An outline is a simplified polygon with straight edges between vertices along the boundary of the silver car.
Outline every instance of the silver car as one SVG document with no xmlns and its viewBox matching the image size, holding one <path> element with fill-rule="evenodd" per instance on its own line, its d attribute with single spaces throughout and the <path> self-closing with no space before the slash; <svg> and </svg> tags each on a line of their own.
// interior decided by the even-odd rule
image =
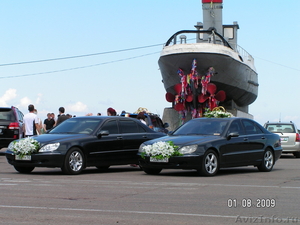
<svg viewBox="0 0 300 225">
<path fill-rule="evenodd" d="M 283 122 L 275 123 L 267 122 L 264 126 L 267 130 L 273 133 L 277 133 L 280 137 L 281 139 L 281 143 L 283 150 L 282 154 L 283 153 L 293 153 L 296 158 L 300 158 L 300 136 L 299 131 L 294 123 L 292 121 L 289 123 L 281 123 Z"/>
</svg>

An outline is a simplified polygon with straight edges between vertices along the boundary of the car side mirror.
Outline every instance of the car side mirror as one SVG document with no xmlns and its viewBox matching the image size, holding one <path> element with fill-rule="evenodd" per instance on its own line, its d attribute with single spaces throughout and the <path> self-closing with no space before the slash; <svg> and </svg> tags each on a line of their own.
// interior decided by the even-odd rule
<svg viewBox="0 0 300 225">
<path fill-rule="evenodd" d="M 168 128 L 169 127 L 169 123 L 164 123 L 164 128 Z"/>
<path fill-rule="evenodd" d="M 103 137 L 101 136 L 108 136 L 109 135 L 109 131 L 107 130 L 100 130 L 99 134 L 98 132 L 97 134 L 97 138 L 99 138 L 99 139 Z"/>
<path fill-rule="evenodd" d="M 237 132 L 232 132 L 227 135 L 227 140 L 229 140 L 233 137 L 238 137 L 239 135 L 239 133 Z"/>
</svg>

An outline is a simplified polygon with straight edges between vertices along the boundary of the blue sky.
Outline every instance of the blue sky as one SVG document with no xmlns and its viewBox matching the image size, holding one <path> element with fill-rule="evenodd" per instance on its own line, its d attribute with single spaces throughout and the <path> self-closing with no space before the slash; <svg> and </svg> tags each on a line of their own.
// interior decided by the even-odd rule
<svg viewBox="0 0 300 225">
<path fill-rule="evenodd" d="M 57 114 L 59 106 L 64 106 L 67 113 L 77 116 L 100 112 L 105 116 L 107 107 L 114 107 L 119 113 L 123 110 L 131 112 L 143 107 L 162 116 L 164 107 L 171 107 L 165 99 L 165 91 L 161 81 L 161 76 L 157 62 L 163 45 L 172 34 L 182 29 L 193 29 L 195 24 L 202 21 L 202 4 L 200 0 L 175 0 L 171 1 L 151 0 L 112 0 L 108 1 L 96 0 L 79 1 L 75 0 L 57 1 L 34 0 L 22 1 L 18 0 L 10 1 L 0 0 L 0 24 L 1 28 L 0 49 L 0 106 L 17 106 L 26 114 L 28 104 L 34 104 L 38 110 L 40 118 L 44 119 L 49 111 Z M 250 112 L 261 125 L 267 121 L 294 121 L 300 128 L 299 96 L 300 66 L 300 33 L 299 16 L 300 0 L 277 1 L 245 0 L 223 0 L 223 24 L 231 24 L 236 20 L 240 27 L 238 34 L 238 44 L 250 53 L 255 58 L 255 64 L 259 77 L 259 92 L 257 100 L 250 107 Z M 96 55 L 75 58 L 34 63 L 7 65 L 8 64 L 93 54 Z M 118 51 L 143 47 L 135 50 Z"/>
</svg>

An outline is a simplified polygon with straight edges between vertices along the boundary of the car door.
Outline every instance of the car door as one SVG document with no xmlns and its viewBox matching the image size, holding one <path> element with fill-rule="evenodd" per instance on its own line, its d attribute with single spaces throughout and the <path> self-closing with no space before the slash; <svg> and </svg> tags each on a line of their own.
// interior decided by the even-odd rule
<svg viewBox="0 0 300 225">
<path fill-rule="evenodd" d="M 122 148 L 122 137 L 119 130 L 118 123 L 116 119 L 110 119 L 103 123 L 103 125 L 99 128 L 97 132 L 98 134 L 102 131 L 108 131 L 108 135 L 103 135 L 99 138 L 96 140 L 96 144 L 94 148 L 90 150 L 88 162 L 88 164 L 93 165 L 98 165 L 98 166 L 119 164 L 119 160 L 117 156 L 121 150 Z"/>
<path fill-rule="evenodd" d="M 255 122 L 250 120 L 244 119 L 242 119 L 242 123 L 245 128 L 246 133 L 246 137 L 248 141 L 247 149 L 245 149 L 245 156 L 248 162 L 254 162 L 262 159 L 266 144 L 267 138 L 266 140 L 266 135 Z"/>
<path fill-rule="evenodd" d="M 226 132 L 226 136 L 231 133 L 238 133 L 238 137 L 233 137 L 227 138 L 227 140 L 220 146 L 221 158 L 221 163 L 225 166 L 234 166 L 243 165 L 247 160 L 245 156 L 244 155 L 245 152 L 248 147 L 248 140 L 246 136 L 245 138 L 245 132 L 240 120 L 234 120 L 230 125 L 227 130 Z"/>
<path fill-rule="evenodd" d="M 138 158 L 137 154 L 139 147 L 143 142 L 151 139 L 149 133 L 147 133 L 141 122 L 132 120 L 122 120 L 122 118 L 119 122 L 120 131 L 122 135 L 123 144 L 123 148 L 121 153 L 118 155 L 119 159 L 123 164 L 127 164 L 136 163 L 138 162 Z"/>
</svg>

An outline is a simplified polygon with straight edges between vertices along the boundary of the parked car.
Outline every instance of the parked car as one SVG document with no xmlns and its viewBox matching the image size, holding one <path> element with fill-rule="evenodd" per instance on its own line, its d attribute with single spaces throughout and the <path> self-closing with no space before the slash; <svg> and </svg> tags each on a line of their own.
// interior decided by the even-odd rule
<svg viewBox="0 0 300 225">
<path fill-rule="evenodd" d="M 207 176 L 212 176 L 216 174 L 220 168 L 255 165 L 261 171 L 271 171 L 275 163 L 279 158 L 282 152 L 281 143 L 279 135 L 272 133 L 268 131 L 255 121 L 244 118 L 231 117 L 233 118 L 200 118 L 191 120 L 184 124 L 166 137 L 156 139 L 145 142 L 140 146 L 139 153 L 140 157 L 139 161 L 141 166 L 145 173 L 150 174 L 156 174 L 160 173 L 162 169 L 195 169 L 200 174 Z M 158 156 L 157 151 L 150 154 L 146 154 L 147 146 L 160 142 L 167 143 L 170 141 L 179 148 L 176 156 L 166 157 Z"/>
<path fill-rule="evenodd" d="M 163 123 L 159 116 L 157 114 L 149 113 L 144 113 L 145 117 L 146 124 L 152 129 L 157 132 L 167 133 L 169 132 L 167 128 L 169 127 L 169 124 L 167 123 Z M 125 116 L 133 118 L 137 118 L 137 115 L 139 114 L 133 113 L 122 112 L 120 115 L 121 116 Z"/>
<path fill-rule="evenodd" d="M 17 108 L 13 106 L 11 107 L 0 107 L 0 149 L 8 146 L 10 142 L 24 137 L 23 128 L 23 113 Z"/>
<path fill-rule="evenodd" d="M 20 173 L 30 173 L 36 167 L 60 167 L 65 174 L 78 174 L 86 167 L 94 166 L 100 169 L 107 168 L 112 165 L 134 164 L 138 164 L 138 158 L 137 154 L 139 146 L 144 141 L 164 136 L 165 134 L 155 132 L 145 125 L 135 119 L 115 116 L 114 117 L 100 116 L 86 116 L 84 117 L 77 117 L 66 120 L 45 134 L 37 136 L 33 136 L 33 139 L 39 142 L 40 146 L 37 153 L 33 153 L 25 157 L 21 158 L 13 152 L 13 143 L 11 143 L 6 152 L 7 161 Z"/>
<path fill-rule="evenodd" d="M 289 123 L 284 123 L 280 122 L 276 123 L 269 122 L 265 123 L 264 127 L 268 130 L 273 133 L 277 133 L 280 136 L 283 150 L 283 153 L 293 153 L 296 158 L 300 158 L 300 135 L 296 126 L 291 120 Z"/>
</svg>

